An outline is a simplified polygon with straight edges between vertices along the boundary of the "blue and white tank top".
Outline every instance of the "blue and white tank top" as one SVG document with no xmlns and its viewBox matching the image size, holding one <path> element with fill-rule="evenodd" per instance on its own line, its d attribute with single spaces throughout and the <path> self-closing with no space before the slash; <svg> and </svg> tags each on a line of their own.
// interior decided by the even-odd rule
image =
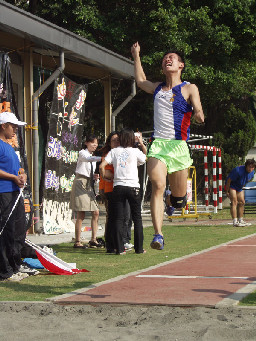
<svg viewBox="0 0 256 341">
<path fill-rule="evenodd" d="M 192 114 L 192 107 L 184 98 L 181 92 L 181 87 L 187 84 L 191 84 L 188 82 L 184 82 L 180 84 L 167 91 L 163 91 L 162 88 L 166 83 L 162 83 L 155 89 L 154 96 L 154 137 L 159 138 L 175 140 L 183 140 L 187 141 L 189 139 L 190 129 L 190 121 Z"/>
</svg>

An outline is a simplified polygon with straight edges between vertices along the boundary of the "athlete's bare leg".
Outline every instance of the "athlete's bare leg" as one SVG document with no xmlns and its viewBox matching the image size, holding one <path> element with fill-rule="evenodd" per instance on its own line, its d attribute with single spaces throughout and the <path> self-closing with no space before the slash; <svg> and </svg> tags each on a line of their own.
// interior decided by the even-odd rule
<svg viewBox="0 0 256 341">
<path fill-rule="evenodd" d="M 238 219 L 243 217 L 244 209 L 245 202 L 244 195 L 244 191 L 242 191 L 237 193 L 237 198 L 238 204 L 237 211 Z"/>
<path fill-rule="evenodd" d="M 147 170 L 152 186 L 152 191 L 150 204 L 151 206 L 151 213 L 153 226 L 156 234 L 162 235 L 162 229 L 164 210 L 163 196 L 166 185 L 167 170 L 166 166 L 163 162 L 156 158 L 150 157 L 147 163 Z"/>
<path fill-rule="evenodd" d="M 172 196 L 177 197 L 182 197 L 186 195 L 187 191 L 187 176 L 188 172 L 187 169 L 183 169 L 185 170 L 178 171 L 168 175 L 169 183 Z"/>
<path fill-rule="evenodd" d="M 229 196 L 231 203 L 230 211 L 232 219 L 235 220 L 233 219 L 237 218 L 237 206 L 238 202 L 237 197 L 237 191 L 232 188 L 230 188 L 229 192 Z"/>
</svg>

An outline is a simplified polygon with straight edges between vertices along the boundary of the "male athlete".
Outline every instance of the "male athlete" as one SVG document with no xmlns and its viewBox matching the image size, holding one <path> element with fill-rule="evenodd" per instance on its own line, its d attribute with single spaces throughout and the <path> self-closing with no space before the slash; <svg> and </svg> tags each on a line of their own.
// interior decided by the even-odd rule
<svg viewBox="0 0 256 341">
<path fill-rule="evenodd" d="M 164 241 L 162 229 L 164 209 L 163 200 L 163 195 L 166 185 L 166 180 L 167 172 L 169 181 L 171 193 L 171 203 L 174 208 L 180 208 L 185 207 L 186 203 L 187 179 L 187 169 L 193 162 L 190 156 L 189 150 L 186 142 L 189 138 L 190 128 L 190 121 L 193 110 L 194 114 L 193 117 L 199 123 L 204 123 L 204 116 L 199 93 L 197 86 L 181 80 L 181 74 L 184 69 L 185 65 L 184 59 L 180 53 L 176 51 L 169 51 L 163 56 L 162 65 L 162 71 L 165 76 L 165 82 L 158 82 L 154 83 L 147 80 L 141 64 L 140 55 L 140 46 L 137 41 L 131 48 L 131 52 L 134 60 L 135 76 L 136 82 L 139 87 L 146 92 L 154 95 L 154 128 L 153 141 L 149 149 L 147 170 L 152 185 L 151 210 L 152 220 L 155 232 L 151 247 L 160 250 L 164 249 Z"/>
<path fill-rule="evenodd" d="M 226 183 L 226 192 L 231 202 L 230 212 L 233 220 L 233 226 L 238 227 L 242 227 L 248 225 L 243 219 L 243 215 L 245 202 L 243 188 L 247 183 L 253 179 L 255 173 L 254 170 L 256 166 L 256 163 L 254 159 L 247 159 L 244 165 L 236 167 L 231 171 L 227 178 Z"/>
</svg>

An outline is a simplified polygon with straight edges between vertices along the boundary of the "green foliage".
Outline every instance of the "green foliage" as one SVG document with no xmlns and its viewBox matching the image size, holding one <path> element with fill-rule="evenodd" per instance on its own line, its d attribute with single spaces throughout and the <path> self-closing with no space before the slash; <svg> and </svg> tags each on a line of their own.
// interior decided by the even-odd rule
<svg viewBox="0 0 256 341">
<path fill-rule="evenodd" d="M 221 132 L 214 134 L 214 141 L 216 145 L 222 149 L 223 153 L 223 173 L 225 177 L 229 171 L 236 166 L 244 163 L 244 159 L 251 147 L 254 143 L 256 136 L 256 127 L 255 120 L 251 112 L 244 113 L 238 108 L 231 104 L 230 108 L 226 111 L 224 116 L 219 120 L 219 124 L 223 125 Z"/>
<path fill-rule="evenodd" d="M 11 0 L 6 1 L 28 11 L 57 25 L 64 28 L 69 30 L 79 35 L 84 36 L 93 41 L 96 41 L 94 34 L 96 29 L 100 26 L 98 10 L 94 0 L 87 0 L 86 4 L 81 0 L 64 0 L 57 2 L 49 0 L 42 1 L 40 0 L 32 0 L 28 1 L 20 0 Z"/>
<path fill-rule="evenodd" d="M 184 52 L 186 56 L 186 68 L 183 78 L 198 86 L 205 115 L 207 118 L 205 127 L 201 134 L 215 136 L 214 144 L 222 148 L 224 163 L 224 167 L 228 168 L 236 162 L 243 160 L 247 152 L 254 143 L 255 139 L 254 119 L 250 112 L 251 107 L 250 98 L 255 93 L 256 75 L 256 0 L 133 0 L 108 1 L 96 0 L 65 0 L 58 2 L 47 0 L 33 0 L 27 1 L 10 0 L 9 2 L 27 10 L 60 26 L 70 30 L 126 57 L 131 58 L 130 47 L 136 41 L 140 41 L 143 66 L 148 79 L 154 81 L 163 79 L 160 70 L 161 60 L 163 53 L 171 48 L 175 48 Z M 152 96 L 139 92 L 117 117 L 118 125 L 128 125 L 135 129 L 146 130 L 152 129 Z M 129 95 L 130 86 L 127 82 L 123 82 L 118 91 L 112 90 L 116 100 L 113 109 Z M 94 110 L 94 116 L 97 121 L 95 129 L 104 130 L 101 110 Z M 192 133 L 195 128 L 192 124 Z"/>
</svg>

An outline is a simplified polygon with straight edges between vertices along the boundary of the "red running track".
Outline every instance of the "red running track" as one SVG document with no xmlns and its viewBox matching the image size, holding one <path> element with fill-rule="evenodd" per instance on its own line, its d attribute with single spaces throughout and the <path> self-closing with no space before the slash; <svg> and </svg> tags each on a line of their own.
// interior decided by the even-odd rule
<svg viewBox="0 0 256 341">
<path fill-rule="evenodd" d="M 188 256 L 164 263 L 154 267 L 147 269 L 125 276 L 113 279 L 94 286 L 93 288 L 85 288 L 70 294 L 60 296 L 55 298 L 55 303 L 64 304 L 120 304 L 153 305 L 186 306 L 201 306 L 214 307 L 222 302 L 225 302 L 227 298 L 232 297 L 231 303 L 237 303 L 246 290 L 246 285 L 251 284 L 252 289 L 256 290 L 256 235 L 247 237 L 225 244 Z"/>
</svg>

